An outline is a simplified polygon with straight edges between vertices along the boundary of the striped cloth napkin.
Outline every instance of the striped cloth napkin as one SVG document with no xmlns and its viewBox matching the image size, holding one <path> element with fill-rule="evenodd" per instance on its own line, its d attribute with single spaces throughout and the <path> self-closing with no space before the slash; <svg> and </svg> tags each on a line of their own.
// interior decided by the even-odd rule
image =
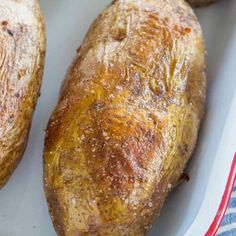
<svg viewBox="0 0 236 236">
<path fill-rule="evenodd" d="M 217 236 L 236 236 L 236 184 L 233 190 L 229 204 L 224 218 L 218 231 Z"/>
</svg>

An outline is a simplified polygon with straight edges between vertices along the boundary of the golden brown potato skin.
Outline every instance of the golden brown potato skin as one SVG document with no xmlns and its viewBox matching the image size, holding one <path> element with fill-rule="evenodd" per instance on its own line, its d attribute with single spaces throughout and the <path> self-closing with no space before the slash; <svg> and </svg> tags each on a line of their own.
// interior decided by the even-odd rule
<svg viewBox="0 0 236 236">
<path fill-rule="evenodd" d="M 0 3 L 0 89 L 0 188 L 4 185 L 9 178 L 16 167 L 22 156 L 27 142 L 29 131 L 34 110 L 39 93 L 41 83 L 41 79 L 44 65 L 45 45 L 44 26 L 42 16 L 38 4 L 36 0 L 1 0 Z"/>
<path fill-rule="evenodd" d="M 52 220 L 59 236 L 69 236 L 95 235 L 102 236 L 140 236 L 145 234 L 160 211 L 167 194 L 178 181 L 194 148 L 197 138 L 200 122 L 203 117 L 206 87 L 204 68 L 204 47 L 200 26 L 191 8 L 183 0 L 116 0 L 95 21 L 86 36 L 67 75 L 61 90 L 59 102 L 49 122 L 46 134 L 44 157 L 44 173 L 45 189 Z"/>
<path fill-rule="evenodd" d="M 199 7 L 206 6 L 215 2 L 219 0 L 186 0 L 187 2 L 191 4 L 191 5 L 195 7 Z"/>
</svg>

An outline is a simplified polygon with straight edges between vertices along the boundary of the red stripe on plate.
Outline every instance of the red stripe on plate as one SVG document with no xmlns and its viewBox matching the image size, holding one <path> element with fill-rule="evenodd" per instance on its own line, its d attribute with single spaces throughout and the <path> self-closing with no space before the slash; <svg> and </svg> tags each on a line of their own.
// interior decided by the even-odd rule
<svg viewBox="0 0 236 236">
<path fill-rule="evenodd" d="M 215 236 L 220 226 L 225 214 L 230 198 L 236 179 L 236 153 L 235 153 L 233 161 L 231 167 L 229 175 L 225 189 L 220 205 L 216 215 L 214 219 L 205 236 Z"/>
</svg>

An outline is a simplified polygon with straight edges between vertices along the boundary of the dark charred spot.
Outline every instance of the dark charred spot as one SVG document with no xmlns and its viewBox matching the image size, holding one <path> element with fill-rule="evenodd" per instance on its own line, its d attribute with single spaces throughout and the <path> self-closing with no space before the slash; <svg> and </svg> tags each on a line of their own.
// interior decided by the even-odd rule
<svg viewBox="0 0 236 236">
<path fill-rule="evenodd" d="M 149 87 L 153 94 L 154 92 L 155 96 L 160 97 L 161 97 L 166 94 L 166 93 L 168 89 L 165 85 L 163 81 L 162 80 L 158 80 L 154 78 L 155 79 L 150 79 L 149 83 Z"/>
<path fill-rule="evenodd" d="M 190 179 L 189 175 L 185 173 L 183 173 L 180 178 L 180 182 L 184 182 L 182 181 L 188 182 Z"/>
<path fill-rule="evenodd" d="M 18 94 L 17 92 L 15 95 L 16 98 L 19 98 L 20 96 L 19 92 Z"/>
<path fill-rule="evenodd" d="M 7 33 L 11 36 L 14 37 L 14 35 L 13 31 L 12 31 L 9 29 L 7 29 Z"/>
<path fill-rule="evenodd" d="M 126 29 L 124 28 L 117 28 L 113 34 L 112 36 L 114 40 L 119 41 L 120 41 L 124 40 L 127 36 Z"/>
<path fill-rule="evenodd" d="M 22 33 L 26 33 L 27 31 L 27 26 L 23 25 L 21 25 L 20 28 L 20 32 Z"/>
<path fill-rule="evenodd" d="M 80 53 L 81 47 L 81 46 L 78 48 L 77 48 L 76 52 L 79 53 Z"/>
<path fill-rule="evenodd" d="M 188 27 L 184 29 L 184 32 L 189 33 L 193 30 L 192 29 Z"/>
<path fill-rule="evenodd" d="M 2 26 L 5 27 L 8 25 L 8 21 L 2 21 Z"/>
<path fill-rule="evenodd" d="M 182 157 L 186 156 L 187 153 L 188 155 L 188 144 L 182 144 L 184 145 L 180 146 L 180 154 Z"/>
<path fill-rule="evenodd" d="M 8 119 L 8 123 L 11 124 L 13 123 L 14 119 L 14 115 L 10 115 Z"/>
<path fill-rule="evenodd" d="M 26 76 L 27 72 L 28 74 L 27 69 L 21 69 L 20 71 L 19 69 L 18 76 L 18 80 L 20 80 L 25 77 L 23 76 Z"/>
<path fill-rule="evenodd" d="M 149 113 L 149 118 L 152 120 L 154 125 L 156 126 L 158 123 L 158 119 L 156 115 L 151 113 L 150 115 Z"/>
</svg>

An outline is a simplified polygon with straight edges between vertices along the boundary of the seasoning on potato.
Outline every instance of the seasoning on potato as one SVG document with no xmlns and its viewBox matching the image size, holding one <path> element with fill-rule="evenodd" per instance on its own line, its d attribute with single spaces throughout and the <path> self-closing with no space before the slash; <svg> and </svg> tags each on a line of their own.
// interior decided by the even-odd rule
<svg viewBox="0 0 236 236">
<path fill-rule="evenodd" d="M 37 0 L 1 0 L 0 3 L 0 188 L 6 183 L 19 162 L 25 150 L 34 110 L 39 93 L 44 64 L 45 50 L 45 41 L 43 20 Z"/>
<path fill-rule="evenodd" d="M 116 0 L 95 20 L 80 47 L 62 86 L 59 101 L 50 119 L 46 133 L 44 156 L 44 178 L 45 190 L 53 223 L 58 235 L 63 236 L 93 235 L 112 236 L 140 236 L 146 233 L 159 213 L 168 194 L 178 182 L 193 151 L 195 146 L 201 121 L 203 117 L 206 91 L 204 45 L 200 26 L 191 8 L 182 0 Z"/>
</svg>

